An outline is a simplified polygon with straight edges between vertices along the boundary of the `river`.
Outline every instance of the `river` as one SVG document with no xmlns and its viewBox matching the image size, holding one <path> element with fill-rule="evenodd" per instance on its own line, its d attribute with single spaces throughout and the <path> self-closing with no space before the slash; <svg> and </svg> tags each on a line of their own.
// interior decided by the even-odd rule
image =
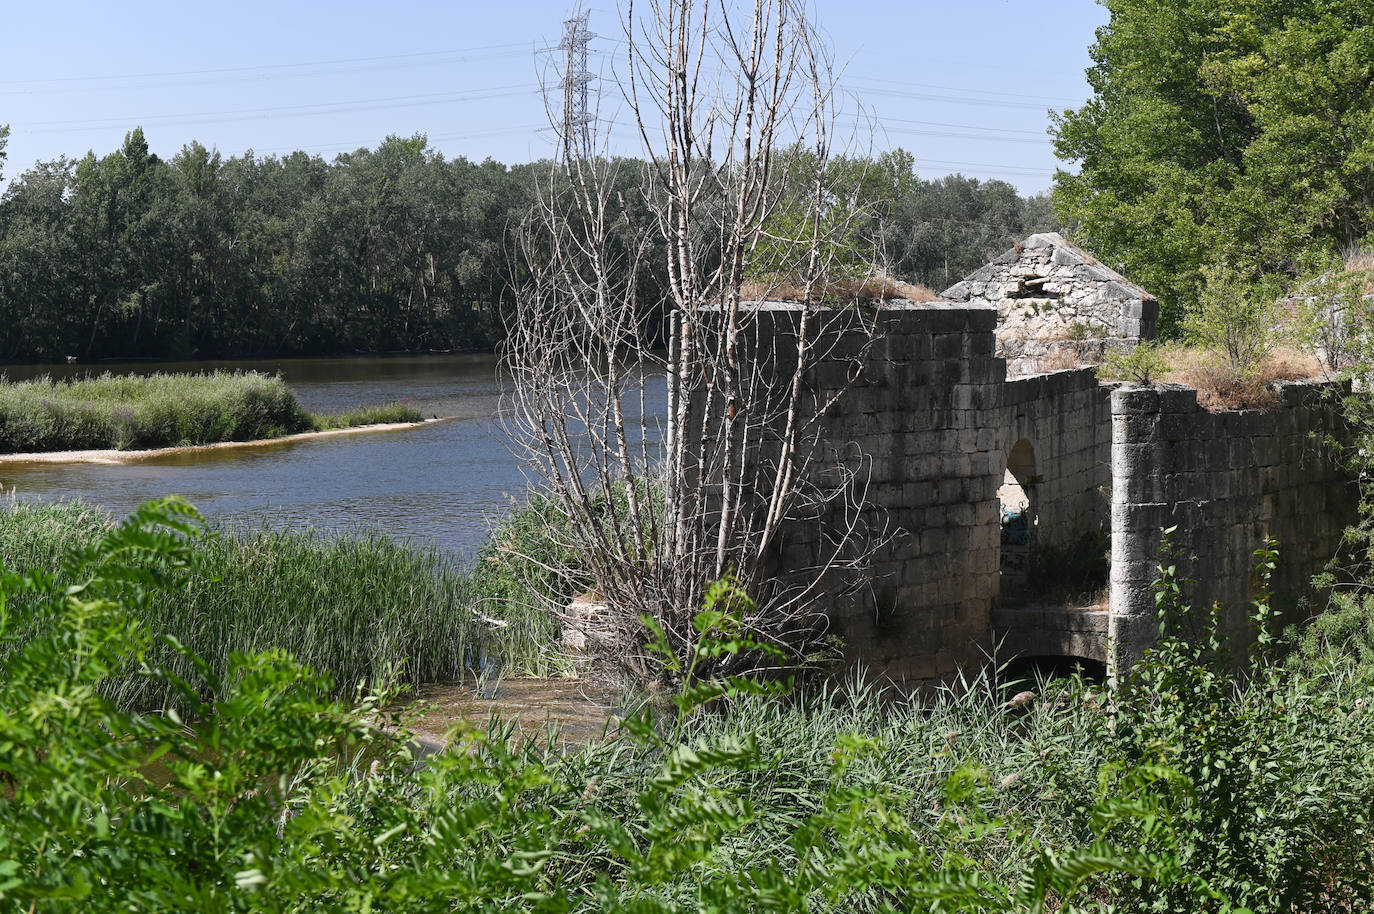
<svg viewBox="0 0 1374 914">
<path fill-rule="evenodd" d="M 306 408 L 318 412 L 409 397 L 423 414 L 451 420 L 405 430 L 304 440 L 256 448 L 180 453 L 128 464 L 0 464 L 0 486 L 20 499 L 81 499 L 122 514 L 148 499 L 172 493 L 184 495 L 206 515 L 248 524 L 307 525 L 333 529 L 374 529 L 418 543 L 431 544 L 456 557 L 472 557 L 492 523 L 505 516 L 528 489 L 527 479 L 506 445 L 498 420 L 503 394 L 494 355 L 464 354 L 192 363 L 118 363 L 66 366 L 3 366 L 0 373 L 14 381 L 47 374 L 57 379 L 88 374 L 204 371 L 219 368 L 280 373 Z"/>
</svg>

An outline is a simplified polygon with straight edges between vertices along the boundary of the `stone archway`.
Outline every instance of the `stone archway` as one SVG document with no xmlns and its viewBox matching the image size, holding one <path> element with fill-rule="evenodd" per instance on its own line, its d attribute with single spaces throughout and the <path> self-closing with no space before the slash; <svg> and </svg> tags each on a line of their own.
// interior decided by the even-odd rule
<svg viewBox="0 0 1374 914">
<path fill-rule="evenodd" d="M 1003 482 L 998 491 L 1001 526 L 1001 590 L 1005 603 L 1013 589 L 1024 585 L 1029 572 L 1036 524 L 1034 482 L 1035 478 L 1035 458 L 1033 446 L 1026 438 L 1015 443 L 1009 452 Z"/>
</svg>

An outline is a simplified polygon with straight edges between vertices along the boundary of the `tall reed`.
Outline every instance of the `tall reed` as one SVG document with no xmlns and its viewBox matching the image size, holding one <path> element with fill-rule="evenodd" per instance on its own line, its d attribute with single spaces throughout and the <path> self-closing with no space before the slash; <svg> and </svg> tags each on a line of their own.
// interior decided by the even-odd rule
<svg viewBox="0 0 1374 914">
<path fill-rule="evenodd" d="M 173 636 L 209 661 L 215 671 L 229 669 L 231 654 L 277 648 L 332 676 L 337 693 L 350 695 L 358 683 L 386 679 L 412 683 L 459 678 L 477 672 L 548 673 L 555 662 L 550 650 L 554 628 L 517 604 L 486 599 L 467 571 L 434 548 L 409 545 L 377 533 L 332 533 L 308 528 L 285 530 L 220 527 L 198 544 L 198 559 L 189 575 L 174 588 L 154 590 L 139 611 L 153 633 Z M 41 504 L 15 501 L 0 508 L 0 566 L 57 572 L 63 548 L 90 543 L 113 523 L 107 512 L 75 503 Z M 164 697 L 147 679 L 127 679 L 111 685 L 113 696 L 125 706 L 153 707 Z M 9 609 L 17 631 L 31 637 L 37 623 L 19 598 Z M 155 649 L 150 661 L 171 663 L 173 672 L 196 679 L 196 670 L 177 666 L 177 654 Z"/>
</svg>

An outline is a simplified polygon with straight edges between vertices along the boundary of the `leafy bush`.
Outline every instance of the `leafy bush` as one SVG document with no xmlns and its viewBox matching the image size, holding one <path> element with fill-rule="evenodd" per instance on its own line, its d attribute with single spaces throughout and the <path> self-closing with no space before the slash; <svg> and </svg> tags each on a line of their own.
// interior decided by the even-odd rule
<svg viewBox="0 0 1374 914">
<path fill-rule="evenodd" d="M 141 622 L 141 606 L 198 574 L 200 529 L 190 508 L 173 501 L 146 507 L 61 563 L 77 586 L 63 586 L 43 572 L 0 577 L 0 596 L 34 604 L 47 621 L 40 634 L 0 664 L 0 906 L 15 910 L 390 911 L 845 911 L 1018 912 L 1088 910 L 1198 912 L 1366 910 L 1371 902 L 1374 721 L 1357 702 L 1370 688 L 1336 674 L 1296 675 L 1274 664 L 1270 639 L 1244 661 L 1249 679 L 1235 681 L 1213 664 L 1225 647 L 1204 619 L 1200 643 L 1176 638 L 1192 614 L 1169 561 L 1155 585 L 1166 635 L 1127 690 L 1096 692 L 1077 679 L 1037 684 L 1038 697 L 1007 704 L 989 682 L 974 678 L 928 700 L 882 701 L 862 687 L 824 687 L 800 701 L 782 698 L 782 686 L 711 674 L 722 654 L 767 650 L 744 629 L 750 599 L 726 581 L 715 586 L 695 623 L 702 636 L 684 664 L 659 636 L 657 650 L 683 687 L 666 719 L 647 708 L 626 720 L 619 737 L 568 750 L 500 724 L 456 730 L 451 750 L 416 763 L 403 723 L 384 710 L 386 695 L 362 695 L 353 707 L 328 699 L 329 682 L 280 651 L 233 655 L 222 673 Z M 157 680 L 181 713 L 133 714 L 104 697 L 103 681 L 132 675 Z M 215 703 L 149 658 L 159 644 L 212 681 Z M 1263 632 L 1273 619 L 1262 589 L 1254 613 Z M 1259 556 L 1262 582 L 1276 561 L 1268 549 Z"/>
<path fill-rule="evenodd" d="M 1280 340 L 1277 301 L 1279 289 L 1275 278 L 1248 276 L 1223 264 L 1215 264 L 1203 270 L 1204 283 L 1198 308 L 1188 315 L 1183 322 L 1185 333 L 1194 343 L 1219 355 L 1232 378 L 1243 380 L 1254 376 Z"/>
<path fill-rule="evenodd" d="M 1170 370 L 1171 364 L 1165 352 L 1154 341 L 1145 341 L 1127 351 L 1115 350 L 1109 355 L 1105 363 L 1098 368 L 1098 374 L 1104 378 L 1122 380 L 1142 385 L 1149 385 L 1155 383 Z"/>
<path fill-rule="evenodd" d="M 214 704 L 142 658 L 157 638 L 127 611 L 158 589 L 174 586 L 197 563 L 195 514 L 174 500 L 143 508 L 70 563 L 90 571 L 78 587 L 62 588 L 45 575 L 3 576 L 0 594 L 25 593 L 41 602 L 52 621 L 47 633 L 4 661 L 0 688 L 0 902 L 12 910 L 392 911 L 661 911 L 854 910 L 860 908 L 1002 911 L 1042 911 L 1047 901 L 1070 904 L 1094 875 L 1118 871 L 1152 878 L 1161 865 L 1098 837 L 1066 849 L 1025 845 L 1020 879 L 1008 884 L 988 874 L 976 846 L 1007 826 L 979 810 L 984 782 L 967 768 L 945 780 L 932 844 L 892 811 L 899 796 L 861 775 L 878 746 L 859 735 L 841 736 L 827 754 L 816 807 L 780 815 L 721 779 L 753 775 L 773 764 L 750 733 L 683 740 L 706 703 L 758 697 L 765 689 L 744 679 L 702 680 L 679 700 L 679 723 L 665 739 L 647 713 L 628 723 L 633 737 L 565 755 L 499 727 L 458 733 L 456 749 L 416 765 L 404 732 L 391 733 L 378 695 L 349 708 L 327 699 L 322 679 L 281 652 L 234 656 Z M 1093 803 L 1090 835 L 1130 821 L 1151 837 L 1163 831 L 1151 797 L 1164 775 L 1140 770 L 1118 781 L 1118 794 Z M 740 630 L 745 596 L 722 584 L 701 618 L 700 657 L 759 648 Z M 101 696 L 101 681 L 135 670 L 175 689 L 184 714 L 131 715 Z M 745 861 L 736 850 L 766 826 L 788 854 Z M 168 641 L 192 665 L 202 664 L 192 651 Z"/>
</svg>

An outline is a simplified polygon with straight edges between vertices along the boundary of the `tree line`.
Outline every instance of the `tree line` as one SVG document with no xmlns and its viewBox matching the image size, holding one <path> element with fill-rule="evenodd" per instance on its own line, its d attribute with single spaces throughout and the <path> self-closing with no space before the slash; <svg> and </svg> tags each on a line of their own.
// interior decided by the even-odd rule
<svg viewBox="0 0 1374 914">
<path fill-rule="evenodd" d="M 504 339 L 504 316 L 525 273 L 515 236 L 527 222 L 538 184 L 555 174 L 548 161 L 514 165 L 442 156 L 421 137 L 388 137 L 378 145 L 326 159 L 300 151 L 282 156 L 225 156 L 194 141 L 166 160 L 152 153 L 143 132 L 136 128 L 114 152 L 37 163 L 14 177 L 0 199 L 0 362 L 117 358 L 185 359 L 317 355 L 362 352 L 492 349 Z M 893 276 L 942 289 L 1031 231 L 1053 227 L 1047 196 L 1022 198 L 1010 184 L 953 176 L 928 181 L 915 175 L 910 155 L 900 151 L 845 163 L 863 170 L 872 213 L 860 245 Z M 650 275 L 640 281 L 642 305 L 649 319 L 661 307 L 665 277 Z M 627 158 L 617 172 L 628 197 L 644 186 L 645 163 Z"/>
</svg>

